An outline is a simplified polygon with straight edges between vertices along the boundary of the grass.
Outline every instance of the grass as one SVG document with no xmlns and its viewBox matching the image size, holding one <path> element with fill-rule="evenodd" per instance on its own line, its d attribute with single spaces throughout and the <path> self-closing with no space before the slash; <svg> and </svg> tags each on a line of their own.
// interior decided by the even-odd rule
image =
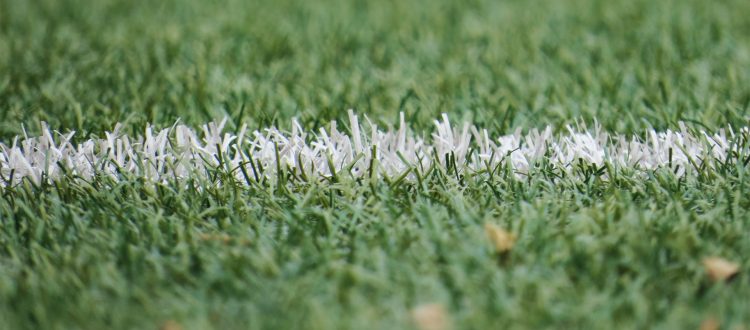
<svg viewBox="0 0 750 330">
<path fill-rule="evenodd" d="M 190 189 L 174 182 L 154 185 L 126 175 L 119 181 L 103 178 L 0 187 L 0 328 L 153 328 L 176 323 L 185 328 L 415 328 L 409 312 L 417 305 L 440 303 L 456 328 L 646 328 L 693 328 L 712 317 L 725 326 L 750 326 L 748 259 L 750 252 L 750 203 L 746 164 L 740 162 L 716 169 L 704 169 L 695 175 L 677 176 L 667 170 L 650 171 L 645 179 L 627 169 L 617 169 L 607 181 L 580 164 L 579 175 L 562 174 L 543 164 L 522 180 L 508 172 L 460 177 L 436 170 L 417 182 L 341 178 L 337 181 L 232 185 L 201 179 Z M 638 135 L 648 128 L 675 128 L 680 120 L 700 129 L 747 126 L 750 99 L 750 1 L 449 1 L 374 3 L 359 1 L 160 1 L 9 0 L 0 2 L 0 141 L 7 142 L 25 130 L 34 136 L 46 120 L 54 129 L 79 131 L 78 138 L 94 137 L 122 121 L 127 132 L 141 132 L 147 122 L 166 128 L 176 120 L 194 126 L 227 116 L 234 128 L 246 122 L 254 129 L 276 124 L 284 128 L 293 116 L 310 129 L 334 119 L 344 121 L 348 107 L 388 125 L 403 111 L 414 130 L 428 129 L 441 112 L 503 134 L 521 128 L 597 121 L 608 131 Z M 716 255 L 739 263 L 741 271 L 732 281 L 715 283 L 707 278 L 701 259 Z M 517 235 L 512 251 L 497 255 L 485 234 L 484 224 L 493 223 Z"/>
</svg>

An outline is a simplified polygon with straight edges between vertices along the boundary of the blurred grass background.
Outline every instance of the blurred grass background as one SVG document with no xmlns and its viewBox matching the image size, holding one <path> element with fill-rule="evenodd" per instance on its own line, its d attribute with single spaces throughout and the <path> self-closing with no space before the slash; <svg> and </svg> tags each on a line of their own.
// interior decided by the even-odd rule
<svg viewBox="0 0 750 330">
<path fill-rule="evenodd" d="M 651 126 L 658 128 L 673 127 L 677 121 L 688 121 L 711 127 L 746 124 L 750 97 L 750 2 L 742 0 L 628 1 L 567 0 L 563 1 L 289 1 L 168 1 L 4 0 L 0 4 L 0 136 L 6 139 L 21 132 L 22 123 L 34 130 L 39 120 L 49 121 L 53 127 L 98 133 L 121 121 L 137 131 L 147 122 L 168 125 L 179 118 L 187 124 L 199 124 L 226 116 L 255 128 L 277 123 L 287 128 L 289 118 L 296 116 L 311 127 L 342 117 L 348 107 L 388 123 L 396 121 L 398 111 L 405 111 L 414 128 L 425 128 L 444 111 L 456 120 L 468 120 L 501 133 L 516 127 L 558 126 L 580 119 L 590 123 L 597 119 L 605 128 L 627 133 Z"/>
</svg>

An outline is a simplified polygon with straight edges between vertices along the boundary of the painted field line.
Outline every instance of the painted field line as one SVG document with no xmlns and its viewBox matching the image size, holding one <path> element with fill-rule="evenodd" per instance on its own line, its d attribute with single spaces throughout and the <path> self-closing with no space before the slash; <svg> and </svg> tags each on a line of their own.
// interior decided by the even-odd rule
<svg viewBox="0 0 750 330">
<path fill-rule="evenodd" d="M 122 173 L 159 181 L 211 175 L 211 170 L 221 166 L 239 181 L 256 180 L 263 177 L 274 179 L 280 169 L 309 180 L 329 177 L 334 173 L 355 176 L 401 176 L 409 167 L 424 170 L 434 166 L 455 168 L 457 172 L 475 172 L 503 164 L 520 173 L 526 172 L 542 158 L 563 169 L 570 169 L 579 162 L 601 166 L 606 163 L 621 168 L 648 170 L 669 166 L 680 176 L 703 166 L 712 167 L 730 157 L 747 157 L 750 131 L 746 126 L 737 132 L 730 129 L 711 133 L 690 130 L 682 124 L 677 131 L 647 132 L 645 139 L 605 132 L 599 128 L 578 130 L 571 127 L 556 133 L 549 127 L 542 130 L 533 129 L 523 135 L 520 130 L 510 135 L 491 137 L 486 130 L 467 124 L 452 126 L 447 115 L 435 121 L 435 131 L 427 136 L 409 131 L 402 113 L 399 128 L 382 129 L 365 118 L 366 124 L 361 124 L 358 117 L 349 111 L 349 133 L 341 132 L 335 122 L 314 132 L 304 130 L 293 120 L 291 131 L 283 131 L 273 127 L 251 132 L 244 125 L 235 133 L 224 132 L 225 121 L 205 125 L 198 131 L 181 124 L 156 131 L 150 124 L 139 137 L 121 134 L 119 125 L 102 137 L 74 144 L 70 142 L 74 133 L 55 133 L 45 126 L 41 137 L 17 137 L 9 143 L 0 143 L 0 185 L 18 184 L 25 177 L 38 184 L 41 180 L 53 180 L 66 173 L 85 178 L 97 175 L 107 175 L 118 179 Z"/>
</svg>

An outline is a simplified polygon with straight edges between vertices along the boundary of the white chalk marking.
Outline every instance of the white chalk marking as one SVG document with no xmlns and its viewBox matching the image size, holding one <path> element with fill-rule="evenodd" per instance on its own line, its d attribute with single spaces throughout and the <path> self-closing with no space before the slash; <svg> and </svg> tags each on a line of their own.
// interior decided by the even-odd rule
<svg viewBox="0 0 750 330">
<path fill-rule="evenodd" d="M 339 131 L 334 120 L 328 129 L 320 128 L 318 133 L 307 132 L 294 120 L 290 132 L 271 127 L 249 133 L 244 124 L 236 134 L 223 132 L 226 121 L 204 125 L 199 133 L 187 126 L 179 125 L 155 131 L 152 125 L 146 127 L 143 135 L 131 137 L 120 132 L 120 124 L 101 138 L 71 144 L 74 131 L 66 134 L 54 133 L 43 123 L 43 134 L 38 137 L 17 137 L 9 144 L 0 143 L 0 185 L 13 185 L 26 178 L 35 183 L 58 178 L 65 173 L 87 179 L 97 175 L 107 175 L 119 180 L 121 173 L 159 181 L 210 175 L 208 169 L 224 166 L 239 182 L 262 177 L 275 179 L 278 169 L 309 179 L 322 179 L 335 173 L 359 177 L 372 175 L 395 177 L 401 175 L 411 167 L 422 170 L 435 166 L 447 167 L 455 162 L 460 173 L 475 172 L 505 163 L 518 173 L 525 173 L 543 158 L 562 169 L 571 169 L 578 161 L 599 166 L 608 163 L 616 167 L 644 171 L 670 166 L 678 175 L 693 172 L 696 166 L 714 166 L 731 155 L 748 155 L 747 144 L 750 130 L 746 127 L 736 132 L 730 129 L 711 133 L 690 130 L 682 123 L 679 130 L 662 132 L 648 131 L 645 139 L 605 132 L 597 126 L 593 130 L 568 128 L 565 132 L 556 133 L 549 127 L 542 130 L 533 129 L 524 135 L 518 130 L 513 134 L 491 138 L 486 130 L 465 123 L 456 127 L 451 125 L 446 114 L 435 122 L 436 129 L 429 139 L 409 131 L 402 114 L 398 129 L 381 130 L 366 118 L 368 125 L 361 125 L 357 116 L 349 110 L 349 134 Z"/>
</svg>

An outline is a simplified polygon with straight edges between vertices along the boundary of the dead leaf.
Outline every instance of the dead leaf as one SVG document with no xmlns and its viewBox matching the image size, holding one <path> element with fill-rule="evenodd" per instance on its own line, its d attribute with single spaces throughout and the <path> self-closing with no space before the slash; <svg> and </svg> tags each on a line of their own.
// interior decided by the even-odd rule
<svg viewBox="0 0 750 330">
<path fill-rule="evenodd" d="M 161 330 L 181 330 L 183 329 L 181 325 L 177 322 L 173 320 L 167 320 L 158 328 Z"/>
<path fill-rule="evenodd" d="M 442 304 L 425 304 L 416 307 L 412 310 L 411 315 L 414 322 L 419 330 L 447 330 L 451 328 L 447 312 Z"/>
<path fill-rule="evenodd" d="M 720 326 L 720 325 L 719 321 L 712 317 L 710 317 L 706 319 L 700 324 L 700 330 L 719 330 Z"/>
<path fill-rule="evenodd" d="M 714 281 L 724 281 L 729 279 L 735 275 L 739 272 L 739 264 L 735 263 L 719 257 L 708 257 L 703 259 L 703 264 L 709 277 Z"/>
<path fill-rule="evenodd" d="M 516 240 L 516 236 L 512 234 L 494 224 L 487 223 L 484 227 L 488 237 L 494 246 L 497 253 L 502 253 L 511 250 Z"/>
</svg>

